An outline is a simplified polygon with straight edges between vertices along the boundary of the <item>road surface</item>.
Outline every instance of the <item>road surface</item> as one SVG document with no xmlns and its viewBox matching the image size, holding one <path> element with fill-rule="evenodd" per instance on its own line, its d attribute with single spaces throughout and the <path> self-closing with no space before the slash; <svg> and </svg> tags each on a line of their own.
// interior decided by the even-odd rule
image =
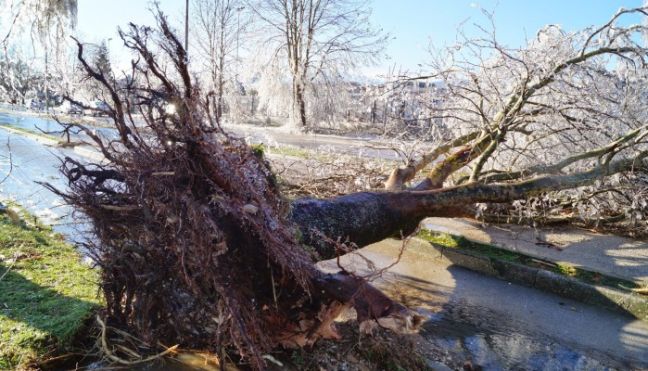
<svg viewBox="0 0 648 371">
<path fill-rule="evenodd" d="M 226 125 L 225 129 L 238 136 L 245 138 L 248 142 L 257 144 L 262 143 L 272 146 L 292 146 L 312 150 L 323 150 L 352 155 L 390 160 L 398 159 L 394 151 L 387 148 L 387 144 L 376 139 L 347 137 L 331 135 L 292 133 L 276 127 L 256 127 L 248 125 Z M 36 116 L 31 116 L 24 114 L 14 114 L 7 112 L 0 112 L 0 125 L 7 125 L 35 131 L 42 130 L 48 132 L 54 132 L 63 128 L 54 120 Z M 94 127 L 97 133 L 107 138 L 117 138 L 116 130 L 105 127 Z M 89 139 L 81 136 L 81 139 Z"/>
</svg>

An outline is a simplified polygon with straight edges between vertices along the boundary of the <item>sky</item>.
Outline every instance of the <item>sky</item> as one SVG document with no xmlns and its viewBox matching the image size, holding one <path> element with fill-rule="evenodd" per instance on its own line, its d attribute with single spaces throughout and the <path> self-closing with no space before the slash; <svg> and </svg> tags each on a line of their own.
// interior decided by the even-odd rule
<svg viewBox="0 0 648 371">
<path fill-rule="evenodd" d="M 468 34 L 478 32 L 474 24 L 487 25 L 482 9 L 494 13 L 497 36 L 502 44 L 513 47 L 522 45 L 546 24 L 556 24 L 568 31 L 578 30 L 588 26 L 603 24 L 621 7 L 629 8 L 641 6 L 643 0 L 481 0 L 372 0 L 371 4 L 373 25 L 389 34 L 390 40 L 386 50 L 387 58 L 378 65 L 366 69 L 366 73 L 386 75 L 389 70 L 413 72 L 425 67 L 429 54 L 429 46 L 441 47 L 455 43 L 457 26 L 463 25 Z M 125 53 L 121 51 L 116 31 L 118 26 L 123 26 L 130 22 L 141 24 L 153 24 L 153 18 L 149 12 L 150 4 L 149 0 L 79 0 L 78 31 L 84 41 L 93 42 L 110 39 L 109 45 L 114 58 L 125 59 Z M 159 0 L 161 8 L 177 24 L 182 24 L 185 0 Z"/>
</svg>

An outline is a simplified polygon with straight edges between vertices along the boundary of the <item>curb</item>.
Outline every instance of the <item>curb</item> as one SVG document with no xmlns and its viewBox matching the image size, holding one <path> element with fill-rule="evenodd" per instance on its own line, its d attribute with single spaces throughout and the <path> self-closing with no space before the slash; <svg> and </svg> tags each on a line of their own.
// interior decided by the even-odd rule
<svg viewBox="0 0 648 371">
<path fill-rule="evenodd" d="M 640 320 L 648 321 L 648 297 L 636 293 L 630 290 L 624 290 L 608 286 L 592 284 L 576 278 L 560 274 L 547 269 L 540 268 L 485 255 L 475 251 L 458 247 L 448 247 L 417 237 L 420 242 L 430 245 L 439 254 L 433 258 L 477 272 L 504 280 L 551 293 L 588 304 L 599 306 L 613 311 L 630 314 Z M 509 251 L 493 245 L 486 245 L 491 248 L 508 252 Z M 539 259 L 517 253 L 521 256 L 525 256 L 530 260 L 539 261 Z M 547 261 L 543 261 L 548 267 L 554 263 Z"/>
<path fill-rule="evenodd" d="M 60 141 L 46 137 L 43 135 L 36 134 L 34 133 L 30 133 L 26 131 L 16 129 L 6 125 L 0 125 L 0 129 L 4 130 L 13 134 L 22 136 L 36 141 L 44 145 L 53 146 L 57 145 Z"/>
<path fill-rule="evenodd" d="M 22 136 L 29 139 L 34 140 L 44 145 L 51 146 L 58 146 L 60 143 L 60 141 L 38 134 L 16 129 L 6 125 L 0 125 L 0 129 L 4 130 L 13 134 Z M 71 149 L 80 156 L 85 158 L 91 160 L 99 162 L 105 159 L 102 153 L 96 150 L 85 148 L 81 146 L 75 146 Z"/>
</svg>

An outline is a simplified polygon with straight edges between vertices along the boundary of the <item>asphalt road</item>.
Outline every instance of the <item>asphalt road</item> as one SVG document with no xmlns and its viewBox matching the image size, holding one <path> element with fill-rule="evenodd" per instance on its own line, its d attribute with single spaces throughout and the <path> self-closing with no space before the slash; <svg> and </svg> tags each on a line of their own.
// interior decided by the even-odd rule
<svg viewBox="0 0 648 371">
<path fill-rule="evenodd" d="M 42 182 L 49 183 L 60 189 L 64 189 L 67 185 L 63 180 L 59 171 L 60 161 L 64 156 L 77 157 L 76 153 L 72 150 L 48 147 L 32 139 L 26 138 L 21 135 L 0 130 L 0 180 L 7 177 L 0 185 L 0 198 L 14 200 L 46 223 L 54 225 L 56 230 L 75 240 L 80 230 L 83 231 L 85 227 L 80 220 L 73 218 L 72 210 L 64 204 L 60 198 L 36 182 Z"/>
<path fill-rule="evenodd" d="M 281 128 L 273 127 L 257 127 L 249 125 L 224 125 L 225 129 L 238 136 L 246 138 L 251 143 L 262 143 L 272 146 L 292 146 L 312 150 L 330 151 L 336 153 L 366 157 L 393 160 L 397 159 L 396 152 L 388 148 L 388 143 L 374 138 L 357 138 L 333 135 L 294 133 Z M 60 125 L 54 120 L 38 116 L 32 116 L 23 113 L 15 114 L 8 112 L 0 112 L 0 125 L 5 124 L 29 130 L 41 130 L 49 132 L 55 132 L 61 129 Z M 107 138 L 116 137 L 116 130 L 102 126 L 93 128 L 100 134 Z"/>
</svg>

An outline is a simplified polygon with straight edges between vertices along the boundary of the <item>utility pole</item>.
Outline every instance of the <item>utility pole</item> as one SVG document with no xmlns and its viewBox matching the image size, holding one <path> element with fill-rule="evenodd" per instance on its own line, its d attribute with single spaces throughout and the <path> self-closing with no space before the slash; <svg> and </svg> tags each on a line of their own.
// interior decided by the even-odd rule
<svg viewBox="0 0 648 371">
<path fill-rule="evenodd" d="M 239 77 L 239 47 L 240 25 L 240 14 L 243 9 L 244 11 L 244 6 L 241 6 L 236 9 L 237 13 L 237 21 L 236 42 L 236 62 L 235 60 L 236 65 L 235 78 L 237 83 L 238 83 Z"/>
<path fill-rule="evenodd" d="M 45 45 L 45 109 L 49 114 L 49 68 L 48 51 L 48 47 L 49 46 Z"/>
<path fill-rule="evenodd" d="M 187 60 L 188 58 L 188 53 L 189 33 L 189 0 L 186 0 L 185 13 L 185 43 L 184 47 L 187 54 Z"/>
</svg>

